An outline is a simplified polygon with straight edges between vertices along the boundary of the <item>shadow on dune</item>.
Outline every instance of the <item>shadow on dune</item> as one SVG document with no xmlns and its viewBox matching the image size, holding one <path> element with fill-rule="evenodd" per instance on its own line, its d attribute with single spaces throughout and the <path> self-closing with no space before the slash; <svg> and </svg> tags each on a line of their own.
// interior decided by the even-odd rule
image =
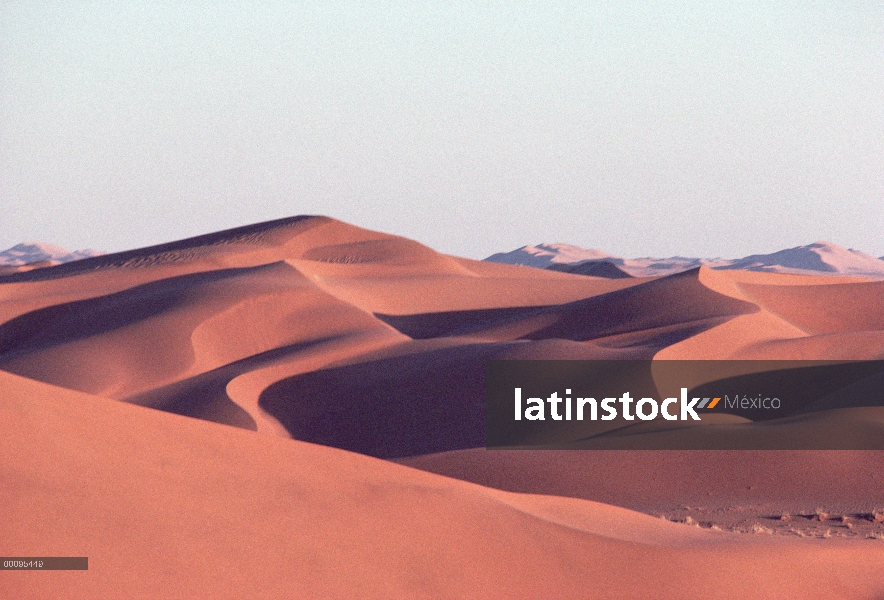
<svg viewBox="0 0 884 600">
<path fill-rule="evenodd" d="M 42 348 L 96 336 L 146 320 L 185 305 L 196 304 L 200 301 L 205 286 L 273 268 L 274 264 L 254 267 L 224 269 L 188 274 L 164 279 L 140 285 L 108 295 L 49 306 L 22 315 L 0 325 L 0 355 L 26 353 Z"/>
<path fill-rule="evenodd" d="M 555 263 L 545 268 L 549 270 L 582 275 L 612 279 L 619 279 L 632 278 L 634 277 L 610 261 L 601 260 L 590 260 L 575 264 L 569 264 Z"/>
<path fill-rule="evenodd" d="M 756 305 L 715 292 L 701 283 L 698 278 L 699 268 L 646 283 L 561 305 L 505 308 L 431 313 L 411 315 L 394 315 L 378 314 L 374 315 L 414 340 L 465 335 L 487 335 L 495 339 L 524 339 L 535 340 L 551 338 L 585 341 L 613 336 L 658 330 L 649 335 L 667 344 L 676 342 L 718 325 L 735 316 L 760 311 Z"/>
<path fill-rule="evenodd" d="M 376 358 L 357 363 L 314 371 L 278 381 L 263 390 L 258 405 L 279 421 L 295 439 L 332 446 L 384 458 L 393 458 L 484 446 L 486 409 L 485 386 L 487 360 L 539 359 L 582 360 L 605 359 L 650 359 L 660 347 L 652 344 L 667 336 L 689 336 L 695 331 L 695 324 L 674 327 L 670 332 L 640 332 L 631 339 L 626 336 L 612 339 L 619 344 L 587 344 L 564 339 L 483 342 L 440 348 L 436 345 L 428 349 L 429 342 L 408 342 L 400 348 L 404 355 Z"/>
<path fill-rule="evenodd" d="M 341 448 L 383 458 L 390 458 L 483 446 L 485 441 L 485 362 L 506 346 L 501 344 L 480 344 L 433 350 L 316 371 L 282 380 L 270 386 L 261 394 L 259 405 L 283 424 L 295 439 Z"/>
<path fill-rule="evenodd" d="M 254 355 L 180 381 L 125 398 L 125 402 L 186 416 L 220 423 L 251 430 L 257 430 L 257 423 L 247 411 L 231 400 L 227 392 L 227 386 L 232 380 L 240 375 L 292 357 L 300 353 L 308 352 L 330 342 L 343 338 L 345 336 L 330 336 L 330 337 L 287 345 Z"/>
</svg>

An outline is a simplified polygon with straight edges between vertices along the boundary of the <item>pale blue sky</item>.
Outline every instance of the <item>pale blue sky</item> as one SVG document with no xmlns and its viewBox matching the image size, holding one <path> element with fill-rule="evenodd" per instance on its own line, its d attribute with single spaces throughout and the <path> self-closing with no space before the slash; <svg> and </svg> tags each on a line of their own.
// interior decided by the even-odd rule
<svg viewBox="0 0 884 600">
<path fill-rule="evenodd" d="M 530 243 L 562 241 L 628 256 L 677 254 L 733 257 L 825 240 L 881 256 L 884 251 L 884 9 L 881 0 L 803 1 L 453 2 L 254 2 L 128 2 L 2 2 L 0 14 L 0 250 L 21 241 L 47 241 L 70 248 L 127 249 L 279 217 L 312 212 L 416 239 L 441 251 L 476 258 Z"/>
</svg>

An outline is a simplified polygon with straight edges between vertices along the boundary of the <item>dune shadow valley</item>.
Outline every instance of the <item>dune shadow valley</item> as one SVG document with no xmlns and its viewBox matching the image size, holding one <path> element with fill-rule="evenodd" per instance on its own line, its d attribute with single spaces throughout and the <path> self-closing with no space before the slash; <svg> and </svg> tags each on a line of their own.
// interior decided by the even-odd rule
<svg viewBox="0 0 884 600">
<path fill-rule="evenodd" d="M 829 361 L 835 364 L 884 360 L 884 281 L 843 274 L 803 274 L 701 265 L 668 275 L 634 276 L 610 262 L 587 262 L 581 267 L 542 268 L 467 259 L 440 253 L 411 239 L 360 228 L 328 217 L 298 216 L 124 252 L 2 267 L 0 282 L 0 552 L 3 557 L 88 557 L 88 570 L 1 570 L 0 597 L 22 599 L 297 598 L 884 599 L 884 375 L 869 376 L 849 397 L 827 392 L 821 376 L 819 396 L 773 419 L 719 412 L 695 427 L 657 421 L 587 430 L 559 448 L 486 449 L 486 367 L 489 361 Z"/>
</svg>

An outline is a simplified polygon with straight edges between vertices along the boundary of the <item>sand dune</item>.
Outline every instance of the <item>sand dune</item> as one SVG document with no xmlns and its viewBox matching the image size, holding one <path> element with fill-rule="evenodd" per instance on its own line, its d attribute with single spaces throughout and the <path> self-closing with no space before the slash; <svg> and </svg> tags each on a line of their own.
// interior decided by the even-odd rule
<svg viewBox="0 0 884 600">
<path fill-rule="evenodd" d="M 811 447 L 820 440 L 847 448 L 881 447 L 884 431 L 881 408 L 825 394 L 783 417 L 758 422 L 722 413 L 697 427 L 653 423 L 593 432 L 568 451 L 485 451 L 485 362 L 494 359 L 884 359 L 881 283 L 859 279 L 700 268 L 666 277 L 610 279 L 444 256 L 412 240 L 362 229 L 324 217 L 296 217 L 74 262 L 0 274 L 0 418 L 4 501 L 15 518 L 0 533 L 7 554 L 89 554 L 95 567 L 87 574 L 3 573 L 0 588 L 16 597 L 46 597 L 73 588 L 79 597 L 106 597 L 110 589 L 134 597 L 215 596 L 328 597 L 869 597 L 884 594 L 881 570 L 884 526 L 862 516 L 884 510 L 881 452 L 729 452 L 603 451 L 629 438 L 634 447 L 735 448 L 750 440 L 760 448 Z M 635 513 L 611 505 L 739 530 L 752 526 L 794 533 L 793 538 L 715 533 Z M 857 540 L 799 540 L 800 535 L 825 535 L 824 525 Z M 811 517 L 819 507 L 841 512 L 837 523 Z M 808 523 L 763 521 L 788 510 Z M 469 484 L 351 452 L 403 462 Z M 879 381 L 869 379 L 866 392 L 874 397 Z"/>
<path fill-rule="evenodd" d="M 866 359 L 884 356 L 881 283 L 739 271 L 714 271 L 704 267 L 662 278 L 610 280 L 448 257 L 405 238 L 365 230 L 324 217 L 296 217 L 0 277 L 0 368 L 59 386 L 216 421 L 388 457 L 470 448 L 482 444 L 483 362 L 494 358 L 692 358 Z M 801 442 L 808 428 L 827 427 L 827 419 L 805 417 L 801 424 L 784 424 L 782 430 Z M 688 437 L 713 435 L 714 428 L 687 432 Z M 664 435 L 645 426 L 645 442 Z M 869 417 L 870 436 L 875 437 L 877 419 Z"/>
<path fill-rule="evenodd" d="M 0 375 L 4 391 L 0 424 L 5 442 L 0 448 L 3 479 L 0 495 L 5 511 L 0 544 L 7 554 L 89 556 L 89 572 L 2 572 L 0 589 L 7 597 L 150 598 L 195 597 L 438 597 L 544 597 L 725 598 L 740 597 L 867 598 L 884 593 L 884 547 L 878 543 L 779 539 L 704 531 L 603 504 L 571 499 L 500 492 L 338 450 L 263 436 L 66 391 L 10 375 Z"/>
<path fill-rule="evenodd" d="M 751 300 L 810 335 L 829 334 L 863 331 L 884 331 L 884 282 L 858 283 L 831 286 L 775 286 L 755 284 L 742 284 L 743 290 Z"/>
<path fill-rule="evenodd" d="M 388 329 L 374 317 L 324 294 L 294 268 L 283 262 L 254 267 L 221 269 L 163 279 L 105 296 L 39 309 L 5 323 L 0 330 L 3 357 L 0 368 L 66 387 L 113 397 L 125 397 L 255 355 L 301 342 L 373 328 Z"/>
</svg>

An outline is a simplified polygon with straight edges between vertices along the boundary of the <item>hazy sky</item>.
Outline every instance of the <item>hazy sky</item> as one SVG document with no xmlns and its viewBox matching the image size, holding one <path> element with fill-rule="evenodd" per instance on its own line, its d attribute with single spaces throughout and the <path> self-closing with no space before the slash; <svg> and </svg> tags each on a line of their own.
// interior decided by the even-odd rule
<svg viewBox="0 0 884 600">
<path fill-rule="evenodd" d="M 733 257 L 825 240 L 884 255 L 884 5 L 881 0 L 536 2 L 229 2 L 5 2 L 0 3 L 0 250 L 22 241 L 46 241 L 67 247 L 121 250 L 295 214 L 324 214 L 361 226 L 411 237 L 441 251 L 476 258 L 531 243 L 563 241 L 627 256 L 678 254 Z"/>
</svg>

